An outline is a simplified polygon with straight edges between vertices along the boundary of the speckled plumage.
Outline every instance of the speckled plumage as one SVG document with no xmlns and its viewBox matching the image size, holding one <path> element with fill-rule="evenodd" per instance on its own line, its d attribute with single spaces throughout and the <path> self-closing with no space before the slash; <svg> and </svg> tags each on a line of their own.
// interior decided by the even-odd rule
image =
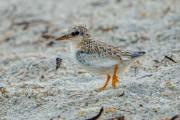
<svg viewBox="0 0 180 120">
<path fill-rule="evenodd" d="M 76 26 L 70 30 L 69 31 L 68 33 L 56 39 L 59 40 L 72 39 L 74 48 L 73 47 L 74 51 L 75 57 L 78 63 L 86 69 L 90 70 L 96 73 L 105 74 L 107 74 L 108 78 L 112 76 L 112 85 L 114 89 L 116 87 L 116 83 L 118 80 L 118 72 L 123 72 L 126 67 L 135 59 L 145 54 L 145 52 L 134 52 L 122 51 L 118 48 L 100 41 L 98 41 L 91 39 L 90 35 L 86 27 L 82 26 Z M 105 89 L 107 85 L 108 84 L 105 84 L 101 89 Z M 106 83 L 108 82 L 109 82 L 109 79 L 107 79 Z"/>
</svg>

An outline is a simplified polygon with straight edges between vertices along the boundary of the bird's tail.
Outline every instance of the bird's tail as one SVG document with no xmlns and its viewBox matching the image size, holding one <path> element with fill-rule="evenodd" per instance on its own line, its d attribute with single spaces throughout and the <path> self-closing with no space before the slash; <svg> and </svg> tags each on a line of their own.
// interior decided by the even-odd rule
<svg viewBox="0 0 180 120">
<path fill-rule="evenodd" d="M 137 58 L 144 55 L 146 52 L 144 51 L 141 51 L 137 52 L 132 52 L 131 55 L 132 58 Z"/>
</svg>

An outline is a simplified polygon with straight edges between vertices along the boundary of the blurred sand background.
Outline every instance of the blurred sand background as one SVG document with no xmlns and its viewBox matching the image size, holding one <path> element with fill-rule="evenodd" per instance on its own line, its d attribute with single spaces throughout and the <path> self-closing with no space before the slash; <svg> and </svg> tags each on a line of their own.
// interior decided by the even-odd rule
<svg viewBox="0 0 180 120">
<path fill-rule="evenodd" d="M 0 0 L 0 97 L 0 120 L 82 120 L 90 118 L 96 115 L 99 111 L 101 107 L 104 107 L 104 111 L 98 120 L 105 120 L 121 116 L 125 116 L 125 120 L 158 120 L 171 117 L 180 113 L 180 0 L 75 0 Z M 78 66 L 70 56 L 69 47 L 68 43 L 60 42 L 56 42 L 51 39 L 44 38 L 44 35 L 48 34 L 56 36 L 60 35 L 69 28 L 78 24 L 83 24 L 87 26 L 91 32 L 94 39 L 100 40 L 127 50 L 145 50 L 147 53 L 142 61 L 140 66 L 132 68 L 126 75 L 119 86 L 115 90 L 110 87 L 108 90 L 101 92 L 96 92 L 95 89 L 103 84 L 105 76 L 97 76 L 85 71 Z M 56 71 L 56 57 L 63 59 L 59 69 Z M 170 56 L 175 62 L 174 62 L 164 56 Z"/>
</svg>

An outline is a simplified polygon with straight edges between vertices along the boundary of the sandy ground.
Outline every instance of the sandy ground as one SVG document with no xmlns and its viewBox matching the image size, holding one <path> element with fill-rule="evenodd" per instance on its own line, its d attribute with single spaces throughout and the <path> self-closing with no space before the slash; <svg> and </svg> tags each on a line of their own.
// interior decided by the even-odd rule
<svg viewBox="0 0 180 120">
<path fill-rule="evenodd" d="M 180 0 L 98 0 L 7 0 L 0 0 L 0 97 L 0 120 L 78 120 L 82 120 L 90 118 L 96 115 L 103 106 L 104 110 L 99 120 L 104 120 L 122 116 L 127 120 L 159 120 L 165 118 L 169 118 L 180 113 Z M 135 50 L 144 50 L 148 53 L 142 60 L 135 73 L 135 68 L 130 69 L 116 90 L 109 87 L 107 91 L 99 92 L 94 90 L 103 84 L 105 76 L 97 76 L 81 69 L 74 61 L 69 54 L 69 47 L 68 43 L 60 42 L 56 42 L 51 39 L 46 39 L 43 35 L 48 34 L 58 36 L 68 28 L 78 24 L 84 24 L 90 29 L 93 38 L 104 41 L 110 44 L 118 46 L 122 49 Z M 56 71 L 56 57 L 62 58 L 62 63 L 59 69 Z M 173 62 L 164 56 L 170 56 L 176 62 Z"/>
</svg>

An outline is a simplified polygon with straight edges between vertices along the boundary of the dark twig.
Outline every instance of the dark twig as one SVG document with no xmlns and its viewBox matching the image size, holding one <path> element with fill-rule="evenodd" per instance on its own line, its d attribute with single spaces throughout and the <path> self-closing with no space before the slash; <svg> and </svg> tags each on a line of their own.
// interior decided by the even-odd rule
<svg viewBox="0 0 180 120">
<path fill-rule="evenodd" d="M 174 116 L 169 120 L 180 120 L 180 115 L 176 115 Z"/>
<path fill-rule="evenodd" d="M 54 41 L 51 41 L 46 44 L 48 46 L 53 46 L 54 45 Z"/>
<path fill-rule="evenodd" d="M 38 19 L 34 19 L 36 20 L 28 20 L 30 21 L 26 20 L 19 22 L 13 22 L 12 26 L 10 27 L 17 26 L 23 26 L 23 29 L 26 30 L 30 25 L 35 24 L 44 24 L 51 25 L 51 22 L 44 20 Z"/>
<path fill-rule="evenodd" d="M 175 63 L 178 63 L 170 57 L 167 56 L 163 57 Z"/>
<path fill-rule="evenodd" d="M 29 27 L 30 23 L 31 22 L 25 21 L 17 23 L 14 24 L 18 26 L 23 26 L 24 31 L 25 30 Z"/>
<path fill-rule="evenodd" d="M 60 58 L 56 58 L 56 70 L 59 69 L 60 65 L 61 65 L 62 59 Z"/>
<path fill-rule="evenodd" d="M 43 34 L 42 33 L 42 37 L 46 39 L 56 39 L 56 37 L 51 35 Z"/>
<path fill-rule="evenodd" d="M 134 67 L 134 71 L 135 77 L 137 75 L 138 71 L 137 67 L 138 66 Z"/>
<path fill-rule="evenodd" d="M 113 31 L 119 28 L 118 27 L 118 26 L 105 27 L 101 26 L 97 28 L 97 30 L 101 30 L 102 32 L 106 32 Z"/>
<path fill-rule="evenodd" d="M 151 74 L 147 74 L 149 75 L 145 75 L 137 78 L 137 79 L 141 79 L 147 77 L 151 77 L 153 75 Z"/>
<path fill-rule="evenodd" d="M 95 116 L 91 118 L 85 120 L 97 120 L 101 115 L 104 109 L 103 110 L 103 106 L 100 110 L 100 112 Z"/>
<path fill-rule="evenodd" d="M 125 94 L 124 90 L 120 95 L 117 96 L 121 97 L 125 95 Z"/>
</svg>

